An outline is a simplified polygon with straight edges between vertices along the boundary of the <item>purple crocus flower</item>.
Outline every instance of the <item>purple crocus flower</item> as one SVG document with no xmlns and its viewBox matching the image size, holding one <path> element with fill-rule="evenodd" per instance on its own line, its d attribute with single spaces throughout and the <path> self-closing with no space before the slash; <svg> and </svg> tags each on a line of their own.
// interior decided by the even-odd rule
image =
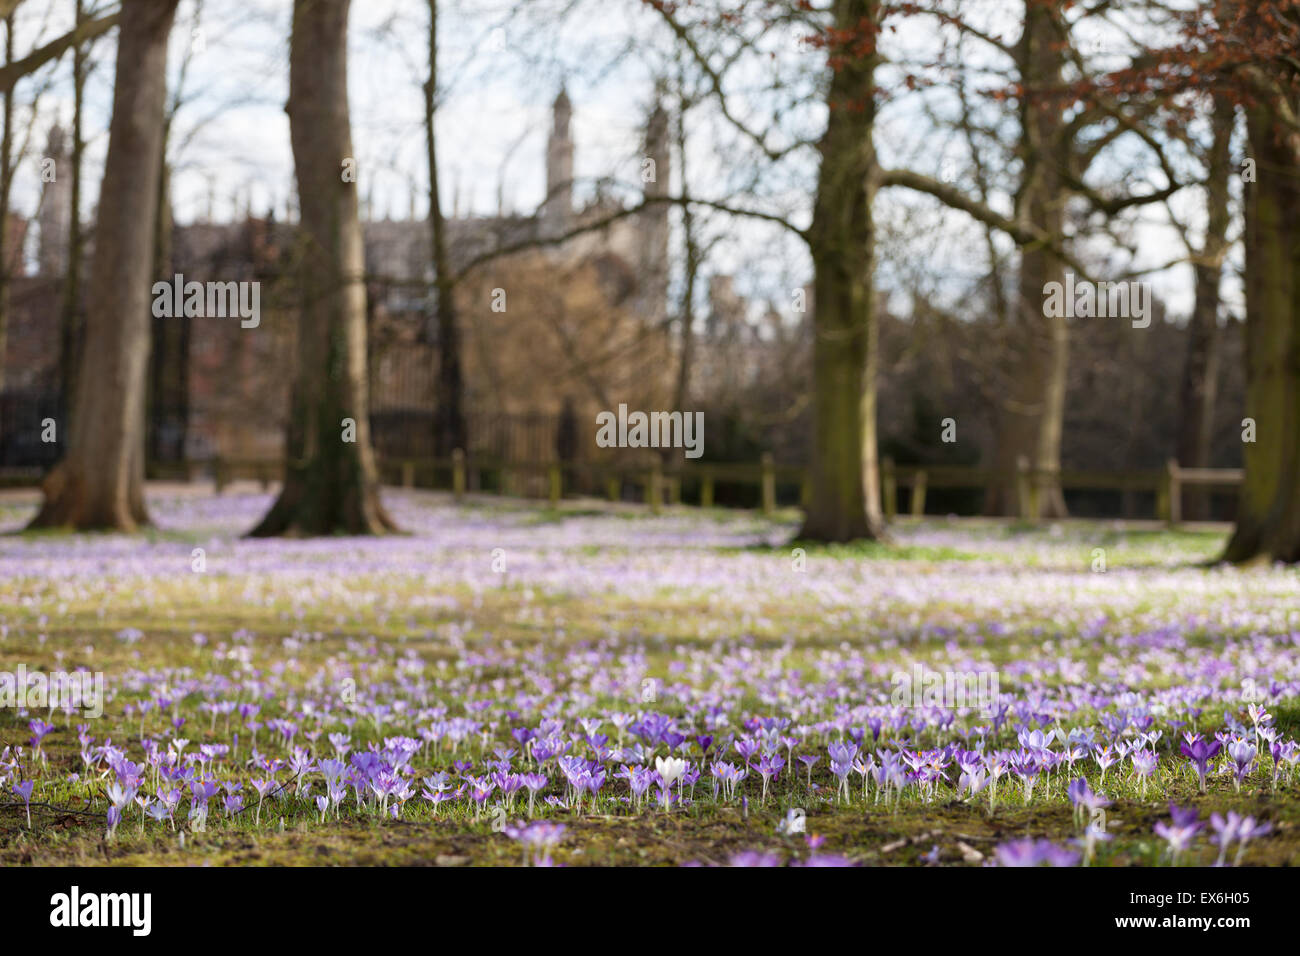
<svg viewBox="0 0 1300 956">
<path fill-rule="evenodd" d="M 1079 854 L 1056 845 L 1047 840 L 1024 839 L 1001 844 L 995 848 L 995 864 L 1004 867 L 1035 867 L 1039 866 L 1070 867 L 1077 865 L 1080 858 Z"/>
<path fill-rule="evenodd" d="M 1238 739 L 1229 743 L 1226 748 L 1228 756 L 1233 760 L 1235 766 L 1234 779 L 1234 787 L 1238 792 L 1242 781 L 1252 768 L 1257 754 L 1257 747 L 1245 739 Z"/>
<path fill-rule="evenodd" d="M 785 766 L 785 760 L 777 753 L 764 753 L 754 768 L 762 776 L 763 785 L 760 803 L 765 803 L 768 786 L 770 779 L 779 775 L 780 770 Z"/>
<path fill-rule="evenodd" d="M 832 854 L 815 854 L 810 855 L 801 865 L 807 868 L 824 868 L 855 867 L 859 865 L 843 856 Z"/>
<path fill-rule="evenodd" d="M 1219 753 L 1222 745 L 1217 741 L 1211 743 L 1204 740 L 1201 735 L 1188 733 L 1180 746 L 1182 753 L 1196 764 L 1200 792 L 1206 792 L 1206 779 L 1209 761 Z"/>
<path fill-rule="evenodd" d="M 257 808 L 255 812 L 255 826 L 260 825 L 260 811 L 266 796 L 275 788 L 276 784 L 274 778 L 268 779 L 255 779 L 251 781 L 251 784 L 258 794 L 259 798 Z"/>
<path fill-rule="evenodd" d="M 1233 864 L 1235 866 L 1239 864 L 1248 842 L 1256 837 L 1268 834 L 1272 829 L 1272 824 L 1265 822 L 1257 824 L 1252 816 L 1241 816 L 1231 810 L 1225 818 L 1216 813 L 1211 816 L 1210 824 L 1216 833 L 1215 842 L 1221 847 L 1215 866 L 1224 866 L 1227 849 L 1234 841 L 1239 845 Z"/>
<path fill-rule="evenodd" d="M 849 742 L 833 743 L 828 744 L 828 751 L 830 758 L 833 762 L 846 765 L 850 765 L 858 753 L 858 746 Z"/>
<path fill-rule="evenodd" d="M 1193 808 L 1180 808 L 1171 803 L 1169 807 L 1172 821 L 1168 824 L 1163 821 L 1157 822 L 1154 827 L 1154 832 L 1167 842 L 1171 853 L 1172 862 L 1177 863 L 1178 857 L 1190 847 L 1196 835 L 1204 827 L 1198 820 L 1198 812 Z"/>
<path fill-rule="evenodd" d="M 14 793 L 23 799 L 25 805 L 28 830 L 32 828 L 30 813 L 30 800 L 34 788 L 35 782 L 30 780 L 14 784 L 13 789 Z"/>
<path fill-rule="evenodd" d="M 544 821 L 537 821 L 527 825 L 510 826 L 505 829 L 505 833 L 522 844 L 525 852 L 524 858 L 525 866 L 529 861 L 528 852 L 532 852 L 532 862 L 534 866 L 550 865 L 549 850 L 559 844 L 566 829 L 566 825 Z"/>
<path fill-rule="evenodd" d="M 44 738 L 55 729 L 54 725 L 45 722 L 39 719 L 34 719 L 29 722 L 29 728 L 32 732 L 32 736 L 30 740 L 34 753 L 39 756 L 44 760 L 44 754 L 42 750 L 42 743 Z"/>
<path fill-rule="evenodd" d="M 1129 755 L 1134 769 L 1142 781 L 1142 793 L 1145 798 L 1148 778 L 1155 772 L 1159 757 L 1154 750 L 1135 750 Z"/>
<path fill-rule="evenodd" d="M 807 785 L 811 790 L 811 776 L 812 768 L 822 759 L 816 755 L 799 755 L 797 759 L 804 764 L 807 772 Z"/>
<path fill-rule="evenodd" d="M 730 858 L 729 867 L 781 867 L 781 858 L 774 853 L 764 853 L 760 851 L 746 851 L 734 855 Z"/>
<path fill-rule="evenodd" d="M 1104 796 L 1093 792 L 1084 778 L 1080 777 L 1072 781 L 1067 788 L 1067 794 L 1075 809 L 1075 817 L 1077 822 L 1085 818 L 1091 818 L 1095 811 L 1111 806 L 1111 801 Z"/>
</svg>

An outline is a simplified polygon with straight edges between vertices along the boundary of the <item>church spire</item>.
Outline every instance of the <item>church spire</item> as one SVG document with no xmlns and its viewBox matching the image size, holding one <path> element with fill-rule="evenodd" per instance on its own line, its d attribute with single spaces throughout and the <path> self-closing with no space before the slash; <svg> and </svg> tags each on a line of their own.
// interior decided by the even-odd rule
<svg viewBox="0 0 1300 956">
<path fill-rule="evenodd" d="M 71 196 L 70 175 L 71 155 L 67 136 L 61 126 L 55 123 L 49 131 L 45 156 L 49 163 L 42 167 L 43 197 L 38 215 L 39 229 L 38 265 L 41 276 L 62 276 L 68 266 L 69 252 L 69 235 L 71 223 Z"/>
<path fill-rule="evenodd" d="M 669 206 L 666 201 L 649 204 L 638 218 L 641 288 L 643 313 L 653 321 L 661 319 L 666 313 L 668 284 Z M 671 140 L 669 115 L 663 104 L 664 86 L 657 83 L 652 108 L 646 121 L 642 172 L 643 196 L 646 201 L 668 198 L 671 172 Z"/>
<path fill-rule="evenodd" d="M 572 106 L 565 88 L 562 84 L 552 106 L 552 128 L 548 139 L 546 165 L 547 194 L 541 210 L 541 215 L 547 231 L 554 233 L 564 232 L 570 226 L 573 210 L 572 190 L 574 147 L 571 132 Z"/>
</svg>

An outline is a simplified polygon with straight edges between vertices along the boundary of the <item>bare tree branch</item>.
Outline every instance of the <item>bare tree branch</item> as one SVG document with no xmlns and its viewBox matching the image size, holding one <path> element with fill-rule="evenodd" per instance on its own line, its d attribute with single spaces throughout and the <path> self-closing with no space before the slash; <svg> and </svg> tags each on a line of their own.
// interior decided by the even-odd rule
<svg viewBox="0 0 1300 956">
<path fill-rule="evenodd" d="M 892 169 L 880 171 L 879 187 L 900 186 L 931 195 L 951 208 L 966 212 L 977 220 L 1006 234 L 1021 246 L 1040 246 L 1047 249 L 1060 260 L 1073 268 L 1080 277 L 1089 278 L 1088 269 L 1062 247 L 1061 238 L 1048 235 L 1023 223 L 1017 222 L 1002 215 L 953 186 L 911 170 Z"/>
<path fill-rule="evenodd" d="M 0 68 L 0 92 L 10 89 L 23 77 L 39 69 L 47 63 L 60 57 L 66 50 L 99 36 L 116 26 L 120 15 L 115 13 L 98 19 L 85 22 L 66 34 L 41 47 L 19 60 Z"/>
</svg>

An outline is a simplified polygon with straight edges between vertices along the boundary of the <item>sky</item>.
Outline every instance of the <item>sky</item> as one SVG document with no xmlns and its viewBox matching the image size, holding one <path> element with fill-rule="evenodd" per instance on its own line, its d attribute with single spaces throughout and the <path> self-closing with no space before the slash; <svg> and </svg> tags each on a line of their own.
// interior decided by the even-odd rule
<svg viewBox="0 0 1300 956">
<path fill-rule="evenodd" d="M 674 74 L 674 46 L 660 18 L 635 0 L 440 0 L 439 160 L 447 215 L 535 211 L 545 191 L 545 146 L 552 100 L 563 83 L 574 105 L 575 170 L 579 202 L 593 194 L 596 180 L 610 180 L 630 196 L 637 187 L 644 121 L 654 101 L 656 76 Z M 168 61 L 172 91 L 181 93 L 170 147 L 175 215 L 179 223 L 274 210 L 282 218 L 291 193 L 292 164 L 286 113 L 290 0 L 181 0 Z M 419 0 L 353 0 L 350 24 L 349 77 L 351 120 L 363 204 L 374 218 L 426 216 L 422 85 L 427 75 L 427 5 Z M 879 279 L 896 310 L 908 307 L 899 290 L 921 272 L 935 295 L 959 306 L 984 269 L 981 231 L 966 216 L 939 209 L 933 201 L 894 190 L 879 197 L 876 210 L 885 235 Z M 691 195 L 721 198 L 756 192 L 759 206 L 807 226 L 816 155 L 807 145 L 776 164 L 761 162 L 705 96 L 686 116 Z M 739 115 L 772 132 L 772 143 L 814 142 L 826 118 L 813 93 L 819 54 L 804 43 L 798 27 L 762 33 L 761 56 L 740 59 L 727 84 Z M 700 227 L 711 257 L 705 271 L 736 274 L 739 291 L 782 304 L 810 278 L 810 263 L 798 239 L 779 227 L 702 212 Z M 934 118 L 951 114 L 954 98 L 942 88 L 892 100 L 881 111 L 876 144 L 884 162 L 960 177 L 968 164 L 961 145 L 935 131 Z M 40 198 L 39 165 L 49 124 L 71 120 L 70 56 L 19 85 L 19 142 L 30 133 L 30 146 L 12 191 L 17 212 L 31 216 Z M 94 47 L 95 68 L 87 89 L 86 217 L 91 214 L 108 139 L 115 33 Z M 887 35 L 884 80 L 933 54 L 938 40 L 934 25 L 914 18 Z M 71 26 L 73 0 L 53 0 L 20 6 L 15 43 L 21 53 Z M 1139 268 L 1174 259 L 1183 249 L 1158 207 L 1131 216 Z M 1148 158 L 1126 143 L 1098 168 L 1101 180 L 1118 177 L 1138 191 L 1162 185 Z M 1148 277 L 1175 315 L 1191 309 L 1190 269 L 1181 266 Z M 961 0 L 963 12 L 1003 37 L 1014 37 L 1016 25 L 1004 0 Z M 1122 61 L 1128 23 L 1097 31 L 1100 53 Z M 1005 64 L 993 53 L 963 46 L 964 63 L 985 68 L 992 84 Z M 1174 202 L 1180 217 L 1197 222 L 1199 192 L 1192 188 Z M 1089 251 L 1106 258 L 1114 249 L 1094 242 Z M 1231 279 L 1227 284 L 1229 304 L 1240 298 Z M 1003 194 L 993 198 L 1008 213 L 1011 199 Z M 682 187 L 678 169 L 671 189 Z"/>
</svg>

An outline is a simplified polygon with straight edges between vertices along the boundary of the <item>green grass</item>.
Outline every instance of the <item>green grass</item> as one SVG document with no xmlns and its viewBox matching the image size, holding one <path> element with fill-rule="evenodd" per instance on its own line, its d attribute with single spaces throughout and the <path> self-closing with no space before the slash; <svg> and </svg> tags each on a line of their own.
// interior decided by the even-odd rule
<svg viewBox="0 0 1300 956">
<path fill-rule="evenodd" d="M 561 686 L 581 664 L 581 652 L 611 640 L 628 658 L 642 657 L 646 676 L 677 681 L 691 653 L 714 654 L 721 641 L 743 640 L 755 653 L 783 653 L 782 667 L 811 670 L 822 653 L 851 643 L 870 660 L 890 666 L 942 650 L 950 638 L 914 629 L 911 641 L 883 642 L 907 617 L 835 609 L 774 595 L 736 606 L 702 594 L 664 590 L 647 599 L 538 590 L 516 582 L 481 590 L 462 584 L 441 589 L 446 607 L 419 603 L 429 589 L 419 576 L 378 577 L 361 572 L 347 578 L 347 594 L 304 603 L 287 586 L 234 573 L 150 581 L 146 601 L 128 578 L 96 592 L 34 577 L 6 584 L 0 604 L 0 671 L 24 662 L 84 664 L 116 676 L 131 671 L 165 674 L 171 682 L 209 671 L 237 679 L 246 665 L 212 654 L 215 647 L 235 648 L 238 631 L 254 634 L 249 669 L 260 674 L 282 664 L 285 696 L 265 708 L 264 717 L 293 714 L 289 699 L 338 662 L 367 663 L 369 681 L 392 680 L 403 654 L 446 676 L 437 701 L 459 712 L 468 690 L 456 667 L 465 654 L 447 635 L 470 620 L 464 648 L 501 656 L 473 676 L 478 692 L 512 676 L 514 663 L 533 651 L 551 655 L 550 672 Z M 183 834 L 150 822 L 141 836 L 138 811 L 130 812 L 112 842 L 104 840 L 101 796 L 94 814 L 79 813 L 98 779 L 67 780 L 82 769 L 74 722 L 56 716 L 38 800 L 57 809 L 35 808 L 31 830 L 14 798 L 0 798 L 0 864 L 290 864 L 514 864 L 521 858 L 519 845 L 461 806 L 435 812 L 417 797 L 396 821 L 357 811 L 349 795 L 342 821 L 321 827 L 308 800 L 288 800 L 226 820 L 215 807 L 205 832 Z M 935 845 L 944 864 L 977 865 L 1005 840 L 1040 836 L 1064 843 L 1078 834 L 1060 779 L 1050 796 L 1025 807 L 1009 789 L 992 811 L 986 799 L 963 802 L 943 793 L 930 804 L 836 803 L 824 753 L 815 773 L 816 793 L 782 779 L 763 803 L 750 780 L 747 808 L 699 801 L 683 812 L 631 814 L 610 803 L 591 815 L 553 814 L 570 828 L 553 857 L 564 865 L 723 862 L 741 850 L 763 850 L 802 860 L 810 853 L 802 838 L 782 835 L 777 826 L 790 805 L 805 810 L 808 831 L 824 838 L 822 850 L 878 865 L 920 864 Z M 1086 571 L 1090 547 L 1105 547 L 1111 569 L 1186 565 L 1222 546 L 1220 533 L 1127 530 L 1077 524 L 1053 531 L 933 522 L 901 534 L 896 544 L 750 546 L 707 549 L 721 560 L 790 562 L 792 548 L 804 546 L 809 562 L 881 563 L 926 576 L 977 563 Z M 1248 863 L 1300 864 L 1300 804 L 1292 784 L 1272 793 L 1262 770 L 1241 795 L 1221 779 L 1202 797 L 1184 765 L 1169 759 L 1160 798 L 1113 774 L 1104 789 L 1115 801 L 1096 863 L 1153 865 L 1166 859 L 1150 828 L 1167 814 L 1167 799 L 1196 805 L 1204 815 L 1233 809 L 1273 822 L 1274 836 L 1252 846 Z M 977 647 L 984 658 L 999 665 L 1039 651 L 1033 616 L 1021 616 L 1012 635 Z M 90 732 L 131 747 L 138 760 L 139 723 L 121 710 L 138 692 L 126 689 Z M 1069 629 L 1055 637 L 1060 653 L 1081 660 L 1091 678 L 1116 647 L 1086 641 Z M 214 733 L 195 693 L 182 705 L 190 747 L 229 739 L 220 718 Z M 525 524 L 549 525 L 604 515 L 604 509 L 510 509 L 526 511 Z M 0 744 L 24 742 L 26 718 L 0 709 Z M 791 523 L 723 514 L 718 521 L 765 528 L 774 538 L 794 531 Z M 984 626 L 970 607 L 932 603 L 925 614 Z M 1277 726 L 1286 736 L 1300 734 L 1300 703 L 1276 707 Z M 386 736 L 360 718 L 353 729 L 357 748 Z M 575 553 L 592 558 L 623 555 L 624 549 L 579 544 Z M 1216 647 L 1226 636 L 1204 632 L 1189 637 L 1191 647 Z M 145 720 L 146 735 L 161 737 L 166 729 L 156 713 Z M 114 637 L 124 628 L 139 628 L 144 637 L 130 645 Z M 929 533 L 961 536 L 963 544 L 923 542 Z M 355 600 L 367 590 L 384 594 L 382 607 Z M 1214 862 L 1205 841 L 1189 862 Z M 611 780 L 607 789 L 623 795 L 626 785 Z M 190 639 L 195 632 L 208 636 L 202 649 Z"/>
</svg>

